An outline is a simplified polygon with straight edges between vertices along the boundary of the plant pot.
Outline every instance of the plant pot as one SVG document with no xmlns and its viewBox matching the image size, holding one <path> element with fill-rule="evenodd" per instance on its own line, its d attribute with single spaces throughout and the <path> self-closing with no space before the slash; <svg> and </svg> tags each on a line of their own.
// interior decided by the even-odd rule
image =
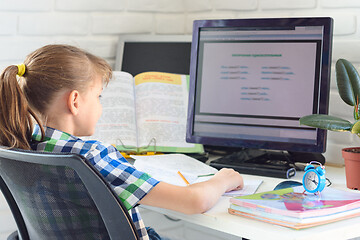
<svg viewBox="0 0 360 240">
<path fill-rule="evenodd" d="M 344 159 L 345 165 L 346 184 L 349 189 L 360 190 L 360 147 L 353 147 L 349 148 L 346 148 L 342 149 L 342 155 Z"/>
</svg>

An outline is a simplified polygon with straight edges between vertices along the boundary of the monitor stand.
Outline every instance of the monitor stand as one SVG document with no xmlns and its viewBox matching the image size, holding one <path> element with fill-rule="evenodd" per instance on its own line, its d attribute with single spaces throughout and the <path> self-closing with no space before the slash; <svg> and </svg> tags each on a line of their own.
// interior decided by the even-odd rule
<svg viewBox="0 0 360 240">
<path fill-rule="evenodd" d="M 311 161 L 317 161 L 325 165 L 325 159 L 321 154 L 315 153 L 310 153 L 290 152 L 266 150 L 244 148 L 210 162 L 210 165 L 218 169 L 225 168 L 232 168 L 237 171 L 244 174 L 257 175 L 281 178 L 291 178 L 296 174 L 296 170 L 303 170 L 301 169 L 296 169 L 295 163 L 301 162 L 302 163 L 307 163 Z"/>
</svg>

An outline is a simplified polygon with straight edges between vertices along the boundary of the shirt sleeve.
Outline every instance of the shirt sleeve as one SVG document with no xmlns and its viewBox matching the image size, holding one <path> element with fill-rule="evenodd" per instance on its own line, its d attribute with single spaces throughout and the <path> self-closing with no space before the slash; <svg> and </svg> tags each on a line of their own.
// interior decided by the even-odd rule
<svg viewBox="0 0 360 240">
<path fill-rule="evenodd" d="M 139 171 L 130 164 L 121 154 L 116 148 L 110 145 L 107 146 L 102 144 L 97 146 L 94 150 L 89 152 L 86 157 L 104 177 L 108 181 L 127 209 L 129 210 L 133 207 L 155 186 L 160 182 L 149 175 L 149 174 Z"/>
</svg>

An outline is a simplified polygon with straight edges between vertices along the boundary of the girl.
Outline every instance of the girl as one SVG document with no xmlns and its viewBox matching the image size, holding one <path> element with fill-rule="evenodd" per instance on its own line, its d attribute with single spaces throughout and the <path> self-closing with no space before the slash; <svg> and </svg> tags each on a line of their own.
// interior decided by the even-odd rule
<svg viewBox="0 0 360 240">
<path fill-rule="evenodd" d="M 165 208 L 189 214 L 202 213 L 211 208 L 218 200 L 221 195 L 225 192 L 243 187 L 243 179 L 238 173 L 230 169 L 222 169 L 212 178 L 205 182 L 190 185 L 186 187 L 175 186 L 152 178 L 147 174 L 134 169 L 113 146 L 96 141 L 84 141 L 79 136 L 91 136 L 102 111 L 100 100 L 102 89 L 111 79 L 112 71 L 108 63 L 104 60 L 75 47 L 64 45 L 47 45 L 28 55 L 24 63 L 17 66 L 13 65 L 6 68 L 0 76 L 0 138 L 0 144 L 12 148 L 30 149 L 38 151 L 57 152 L 70 152 L 80 154 L 89 160 L 111 185 L 122 201 L 129 210 L 139 234 L 144 239 L 148 239 L 148 235 L 137 209 L 136 204 L 142 204 Z"/>
</svg>

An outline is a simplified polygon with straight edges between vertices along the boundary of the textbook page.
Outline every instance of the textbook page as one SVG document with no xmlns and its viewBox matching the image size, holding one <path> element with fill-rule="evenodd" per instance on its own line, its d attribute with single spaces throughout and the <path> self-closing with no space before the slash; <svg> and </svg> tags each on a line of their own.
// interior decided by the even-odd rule
<svg viewBox="0 0 360 240">
<path fill-rule="evenodd" d="M 134 167 L 139 170 L 147 173 L 157 180 L 180 186 L 186 186 L 186 184 L 177 172 L 180 171 L 189 183 L 195 183 L 198 179 L 198 175 L 215 174 L 218 170 L 196 159 L 183 154 L 164 154 L 160 155 L 151 155 L 146 156 L 134 155 L 130 156 L 135 159 Z"/>
<path fill-rule="evenodd" d="M 185 182 L 177 172 L 180 171 L 187 181 L 191 184 L 205 181 L 210 179 L 212 176 L 200 177 L 203 175 L 215 174 L 218 170 L 196 159 L 183 154 L 165 154 L 161 155 L 145 156 L 133 155 L 130 156 L 135 159 L 134 167 L 139 170 L 147 173 L 157 180 L 180 186 L 186 186 Z M 262 182 L 262 180 L 258 180 L 244 179 L 244 188 L 240 190 L 236 190 L 224 193 L 224 196 L 240 196 L 254 194 Z"/>
<path fill-rule="evenodd" d="M 98 139 L 103 142 L 116 145 L 119 150 L 128 151 L 136 151 L 137 147 L 137 130 L 135 114 L 134 78 L 130 73 L 114 71 L 112 79 L 102 92 L 100 100 L 103 108 L 103 113 L 97 124 L 95 133 L 90 139 Z"/>
<path fill-rule="evenodd" d="M 189 143 L 186 142 L 186 135 L 187 113 L 188 100 L 187 75 L 174 74 L 157 72 L 145 72 L 135 76 L 136 113 L 138 132 L 138 142 L 140 149 L 144 147 L 149 150 L 155 151 L 154 145 L 156 144 L 156 151 L 164 152 L 203 152 L 202 145 Z"/>
<path fill-rule="evenodd" d="M 173 152 L 196 153 L 204 152 L 203 146 L 199 144 L 186 143 L 186 127 L 188 99 L 187 80 L 188 75 L 184 75 L 156 72 L 147 72 L 139 74 L 134 77 L 128 73 L 120 71 L 114 71 L 112 79 L 102 92 L 101 102 L 103 109 L 103 113 L 96 126 L 95 134 L 87 139 L 98 139 L 103 142 L 115 145 L 118 150 L 125 152 L 137 153 L 146 152 Z"/>
</svg>

